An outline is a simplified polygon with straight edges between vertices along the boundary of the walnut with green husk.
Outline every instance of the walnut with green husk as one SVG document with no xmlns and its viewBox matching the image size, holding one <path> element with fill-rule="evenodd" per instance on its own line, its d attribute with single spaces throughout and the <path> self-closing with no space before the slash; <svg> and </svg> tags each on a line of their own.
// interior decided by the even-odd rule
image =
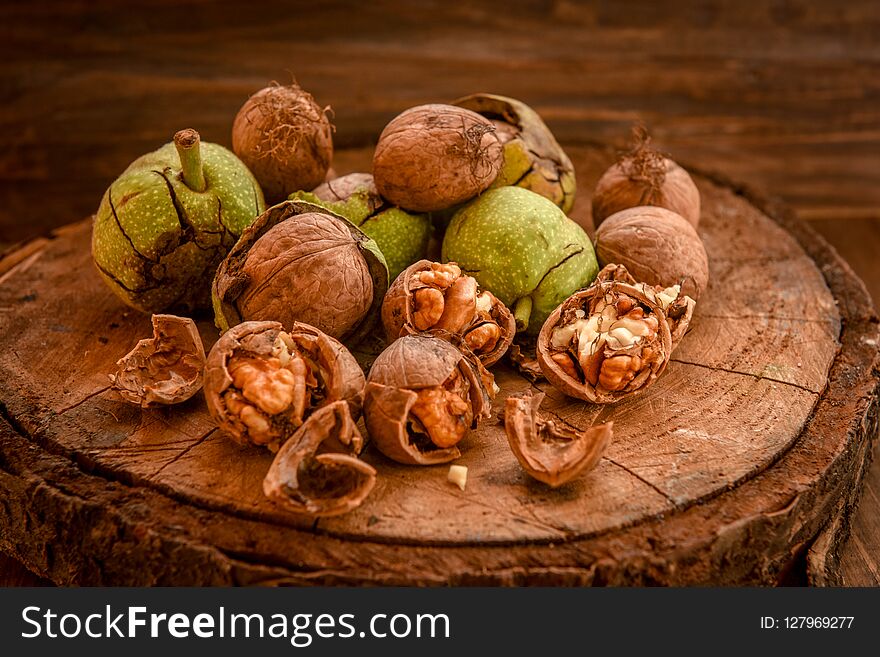
<svg viewBox="0 0 880 657">
<path fill-rule="evenodd" d="M 173 142 L 135 160 L 106 190 L 95 217 L 92 238 L 92 256 L 100 275 L 114 293 L 127 304 L 143 312 L 157 312 L 177 308 L 189 310 L 209 306 L 211 281 L 217 266 L 244 230 L 265 208 L 262 191 L 248 169 L 233 153 L 216 144 L 202 143 L 196 130 L 186 129 L 175 134 Z"/>
<path fill-rule="evenodd" d="M 496 128 L 496 132 L 504 147 L 504 160 L 501 170 L 491 187 L 515 185 L 535 192 L 549 199 L 565 212 L 571 210 L 575 199 L 576 187 L 575 172 L 571 161 L 540 116 L 529 106 L 516 99 L 492 94 L 478 93 L 458 99 L 452 104 L 471 110 L 492 121 Z"/>
<path fill-rule="evenodd" d="M 457 211 L 446 231 L 442 246 L 442 260 L 456 262 L 462 270 L 476 279 L 483 289 L 491 292 L 514 313 L 518 330 L 536 334 L 549 314 L 573 292 L 587 285 L 595 278 L 598 268 L 591 241 L 581 227 L 566 216 L 562 210 L 543 196 L 519 187 L 500 187 L 486 192 Z"/>
<path fill-rule="evenodd" d="M 643 390 L 653 383 L 666 367 L 672 352 L 687 330 L 696 303 L 689 297 L 681 295 L 679 287 L 659 288 L 636 282 L 622 266 L 610 265 L 604 268 L 592 286 L 571 296 L 547 319 L 538 337 L 537 356 L 542 371 L 550 383 L 567 395 L 597 403 L 612 403 Z"/>
<path fill-rule="evenodd" d="M 117 372 L 110 377 L 113 387 L 125 400 L 145 408 L 182 402 L 192 397 L 201 389 L 205 364 L 205 351 L 197 328 L 191 319 L 170 315 L 157 314 L 152 316 L 153 338 L 140 340 L 133 350 L 117 362 Z"/>
<path fill-rule="evenodd" d="M 532 477 L 554 488 L 558 487 L 576 478 L 596 465 L 611 441 L 613 423 L 609 422 L 580 431 L 538 411 L 545 393 L 535 393 L 530 390 L 520 395 L 510 395 L 505 401 L 505 430 L 510 447 L 525 471 Z"/>
<path fill-rule="evenodd" d="M 234 327 L 225 333 L 210 351 L 205 371 L 204 390 L 209 412 L 219 427 L 240 444 L 263 445 L 275 450 L 297 431 L 313 411 L 336 401 L 346 401 L 354 420 L 360 416 L 363 398 L 364 374 L 350 352 L 336 340 L 312 326 L 296 322 L 286 331 L 279 322 L 245 322 Z"/>
<path fill-rule="evenodd" d="M 490 292 L 482 291 L 474 278 L 463 273 L 455 263 L 439 263 L 422 260 L 408 267 L 392 284 L 382 306 L 382 322 L 389 342 L 403 335 L 431 330 L 442 330 L 461 336 L 464 342 L 487 368 L 503 357 L 515 334 L 515 323 L 512 313 Z"/>
<path fill-rule="evenodd" d="M 447 340 L 432 335 L 423 334 L 400 337 L 381 353 L 370 370 L 364 397 L 364 416 L 367 429 L 377 448 L 388 457 L 401 463 L 427 465 L 448 462 L 461 456 L 457 445 L 471 428 L 490 415 L 492 398 L 496 391 L 493 377 L 462 344 L 457 348 Z"/>
<path fill-rule="evenodd" d="M 324 208 L 305 202 L 285 201 L 269 209 L 248 229 L 218 268 L 213 285 L 216 323 L 222 330 L 241 322 L 258 320 L 277 321 L 289 328 L 296 322 L 308 323 L 335 338 L 354 343 L 370 331 L 388 286 L 387 266 L 377 244 L 351 223 Z"/>
<path fill-rule="evenodd" d="M 325 517 L 343 514 L 359 506 L 372 490 L 376 479 L 376 469 L 356 457 L 363 448 L 363 439 L 351 416 L 349 404 L 337 400 L 314 411 L 279 450 L 263 482 L 264 493 L 272 501 L 292 511 L 318 517 Z"/>
<path fill-rule="evenodd" d="M 366 235 L 375 240 L 387 263 L 391 281 L 405 268 L 425 256 L 433 230 L 432 222 L 427 215 L 408 212 L 400 208 L 392 206 L 379 195 L 371 175 L 364 173 L 353 173 L 325 182 L 310 192 L 297 192 L 289 198 L 318 204 L 344 217 L 360 228 Z"/>
</svg>

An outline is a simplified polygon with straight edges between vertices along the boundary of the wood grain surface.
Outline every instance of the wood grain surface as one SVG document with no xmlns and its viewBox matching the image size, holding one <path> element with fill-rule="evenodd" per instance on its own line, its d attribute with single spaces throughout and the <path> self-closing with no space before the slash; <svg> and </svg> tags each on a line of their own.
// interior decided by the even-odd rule
<svg viewBox="0 0 880 657">
<path fill-rule="evenodd" d="M 337 144 L 344 146 L 372 140 L 390 116 L 408 106 L 483 89 L 521 97 L 538 109 L 561 139 L 571 143 L 586 139 L 623 144 L 633 121 L 646 121 L 660 146 L 682 161 L 744 181 L 768 195 L 779 195 L 837 246 L 866 281 L 875 298 L 880 291 L 880 271 L 873 255 L 880 246 L 880 121 L 877 111 L 880 19 L 875 3 L 864 1 L 839 6 L 814 0 L 759 3 L 699 2 L 636 3 L 510 2 L 501 11 L 490 2 L 450 7 L 448 3 L 262 3 L 259 9 L 240 2 L 128 2 L 124 12 L 111 2 L 4 3 L 0 13 L 0 248 L 91 214 L 106 186 L 132 158 L 163 143 L 180 127 L 192 124 L 209 140 L 228 144 L 232 118 L 247 95 L 271 79 L 285 80 L 291 71 L 321 102 L 334 106 Z M 880 469 L 874 467 L 843 563 L 848 583 L 878 583 L 878 480 Z M 16 257 L 31 258 L 41 243 L 33 242 Z"/>
</svg>

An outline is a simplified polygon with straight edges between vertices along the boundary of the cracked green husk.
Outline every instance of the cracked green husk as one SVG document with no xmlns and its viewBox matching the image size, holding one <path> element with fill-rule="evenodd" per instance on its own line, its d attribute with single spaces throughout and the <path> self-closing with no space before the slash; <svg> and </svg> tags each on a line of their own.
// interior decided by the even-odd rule
<svg viewBox="0 0 880 657">
<path fill-rule="evenodd" d="M 186 157 L 200 162 L 206 188 L 198 192 L 183 180 L 181 161 L 174 141 L 135 160 L 105 192 L 94 220 L 92 242 L 93 259 L 102 277 L 115 294 L 127 304 L 141 311 L 154 313 L 174 308 L 191 309 L 210 306 L 211 281 L 217 266 L 245 228 L 266 208 L 263 195 L 257 182 L 246 167 L 231 151 L 212 143 L 198 143 L 196 136 L 196 145 Z"/>
<path fill-rule="evenodd" d="M 442 260 L 455 262 L 515 312 L 518 329 L 536 335 L 549 314 L 576 290 L 589 285 L 598 273 L 598 265 L 590 239 L 580 226 L 566 216 L 561 209 L 543 196 L 522 188 L 509 186 L 488 191 L 458 211 L 447 229 L 442 246 Z"/>
</svg>

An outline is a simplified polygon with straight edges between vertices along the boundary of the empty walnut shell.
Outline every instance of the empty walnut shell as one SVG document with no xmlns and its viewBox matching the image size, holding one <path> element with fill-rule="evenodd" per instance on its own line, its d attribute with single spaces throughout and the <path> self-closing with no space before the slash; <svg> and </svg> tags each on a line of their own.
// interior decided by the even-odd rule
<svg viewBox="0 0 880 657">
<path fill-rule="evenodd" d="M 501 172 L 491 186 L 514 185 L 528 189 L 549 199 L 567 213 L 572 209 L 576 191 L 575 171 L 571 161 L 540 116 L 531 107 L 516 99 L 498 95 L 479 93 L 457 99 L 453 104 L 476 112 L 492 121 L 497 129 L 496 133 L 504 146 L 504 160 Z"/>
<path fill-rule="evenodd" d="M 678 214 L 660 207 L 642 206 L 618 212 L 607 219 L 596 231 L 596 252 L 600 265 L 617 264 L 623 265 L 639 282 L 666 287 L 680 284 L 682 293 L 697 301 L 707 287 L 709 278 L 708 257 L 702 241 L 694 228 Z"/>
<path fill-rule="evenodd" d="M 505 401 L 505 430 L 511 449 L 525 471 L 534 478 L 554 488 L 558 487 L 574 479 L 595 466 L 611 442 L 613 422 L 591 427 L 581 431 L 552 419 L 538 411 L 545 393 L 534 393 L 530 390 L 520 395 L 510 395 Z"/>
<path fill-rule="evenodd" d="M 495 132 L 496 128 L 489 120 L 467 109 L 444 104 L 428 104 L 408 109 L 393 119 L 381 133 L 374 153 L 373 174 L 376 187 L 382 196 L 392 203 L 405 209 L 420 212 L 439 211 L 468 200 L 488 188 L 498 175 L 504 157 L 502 144 Z"/>
<path fill-rule="evenodd" d="M 139 341 L 133 350 L 117 361 L 117 372 L 109 376 L 114 389 L 127 401 L 145 408 L 185 401 L 201 390 L 205 363 L 205 352 L 198 330 L 191 319 L 167 314 L 156 314 L 152 316 L 153 337 Z"/>
<path fill-rule="evenodd" d="M 225 332 L 211 350 L 207 360 L 204 389 L 209 412 L 219 427 L 237 442 L 244 444 L 264 445 L 274 450 L 292 436 L 314 410 L 338 401 L 346 402 L 353 418 L 357 419 L 361 412 L 365 377 L 353 356 L 342 344 L 314 327 L 296 322 L 288 332 L 277 322 L 244 322 Z"/>
<path fill-rule="evenodd" d="M 364 416 L 367 429 L 377 448 L 388 457 L 401 463 L 427 465 L 448 462 L 461 456 L 457 444 L 471 428 L 490 415 L 494 384 L 492 376 L 463 345 L 458 348 L 448 341 L 432 335 L 408 335 L 395 341 L 378 356 L 370 371 L 364 396 Z"/>
<path fill-rule="evenodd" d="M 575 293 L 553 312 L 542 327 L 537 343 L 538 363 L 545 376 L 553 386 L 570 396 L 596 403 L 612 403 L 643 390 L 653 383 L 665 369 L 673 350 L 687 330 L 695 304 L 692 299 L 681 294 L 678 286 L 662 289 L 635 282 L 622 266 L 609 265 L 603 269 L 596 281 L 590 288 Z"/>
<path fill-rule="evenodd" d="M 358 507 L 374 488 L 376 477 L 376 469 L 356 457 L 363 447 L 363 439 L 350 414 L 348 403 L 337 401 L 317 409 L 279 450 L 263 482 L 264 493 L 271 500 L 295 512 L 320 517 L 340 515 Z M 325 449 L 332 450 L 317 453 Z"/>
<path fill-rule="evenodd" d="M 489 367 L 502 357 L 512 342 L 516 329 L 514 316 L 504 304 L 488 291 L 481 291 L 475 279 L 463 273 L 455 263 L 440 263 L 422 260 L 408 267 L 395 279 L 383 301 L 381 316 L 387 339 L 391 342 L 400 336 L 435 329 L 459 335 L 485 366 Z"/>
<path fill-rule="evenodd" d="M 299 201 L 286 201 L 268 209 L 245 232 L 218 268 L 213 284 L 213 297 L 216 323 L 223 330 L 244 321 L 278 321 L 287 328 L 297 321 L 308 323 L 335 338 L 354 343 L 369 332 L 388 286 L 388 273 L 384 258 L 375 242 L 348 221 L 319 206 Z"/>
</svg>

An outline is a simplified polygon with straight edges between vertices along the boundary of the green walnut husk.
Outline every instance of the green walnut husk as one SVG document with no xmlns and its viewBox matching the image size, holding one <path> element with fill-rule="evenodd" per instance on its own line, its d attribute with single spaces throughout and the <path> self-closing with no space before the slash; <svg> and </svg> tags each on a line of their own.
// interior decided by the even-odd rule
<svg viewBox="0 0 880 657">
<path fill-rule="evenodd" d="M 498 95 L 479 93 L 458 99 L 451 104 L 473 111 L 491 120 L 496 127 L 496 133 L 504 145 L 504 165 L 490 188 L 514 185 L 533 191 L 549 199 L 567 213 L 572 209 L 576 192 L 576 183 L 574 169 L 571 161 L 540 116 L 526 104 L 516 99 Z"/>
<path fill-rule="evenodd" d="M 264 198 L 258 183 L 247 168 L 231 151 L 212 143 L 201 143 L 195 130 L 182 130 L 176 134 L 173 142 L 135 160 L 105 192 L 93 224 L 92 251 L 95 264 L 105 282 L 126 304 L 143 312 L 156 313 L 172 309 L 190 310 L 210 306 L 211 281 L 217 266 L 244 230 L 265 208 Z"/>
<path fill-rule="evenodd" d="M 565 215 L 560 208 L 541 195 L 519 187 L 508 186 L 487 191 L 455 214 L 446 232 L 442 246 L 443 262 L 455 261 L 464 272 L 474 277 L 483 288 L 490 291 L 514 312 L 518 330 L 536 334 L 552 311 L 575 291 L 588 285 L 598 274 L 597 260 L 590 240 L 581 227 Z"/>
<path fill-rule="evenodd" d="M 376 243 L 348 220 L 318 205 L 301 201 L 285 201 L 268 209 L 247 229 L 217 269 L 212 288 L 216 325 L 223 331 L 244 321 L 278 321 L 288 330 L 297 322 L 307 323 L 336 339 L 354 345 L 368 333 L 379 316 L 379 309 L 389 284 L 388 272 L 384 257 Z"/>
<path fill-rule="evenodd" d="M 411 264 L 425 257 L 433 229 L 429 215 L 412 213 L 390 205 L 379 195 L 371 175 L 366 173 L 352 173 L 324 183 L 310 192 L 300 191 L 289 196 L 293 200 L 301 200 L 322 206 L 348 219 L 376 242 L 385 257 L 391 280 Z"/>
</svg>

